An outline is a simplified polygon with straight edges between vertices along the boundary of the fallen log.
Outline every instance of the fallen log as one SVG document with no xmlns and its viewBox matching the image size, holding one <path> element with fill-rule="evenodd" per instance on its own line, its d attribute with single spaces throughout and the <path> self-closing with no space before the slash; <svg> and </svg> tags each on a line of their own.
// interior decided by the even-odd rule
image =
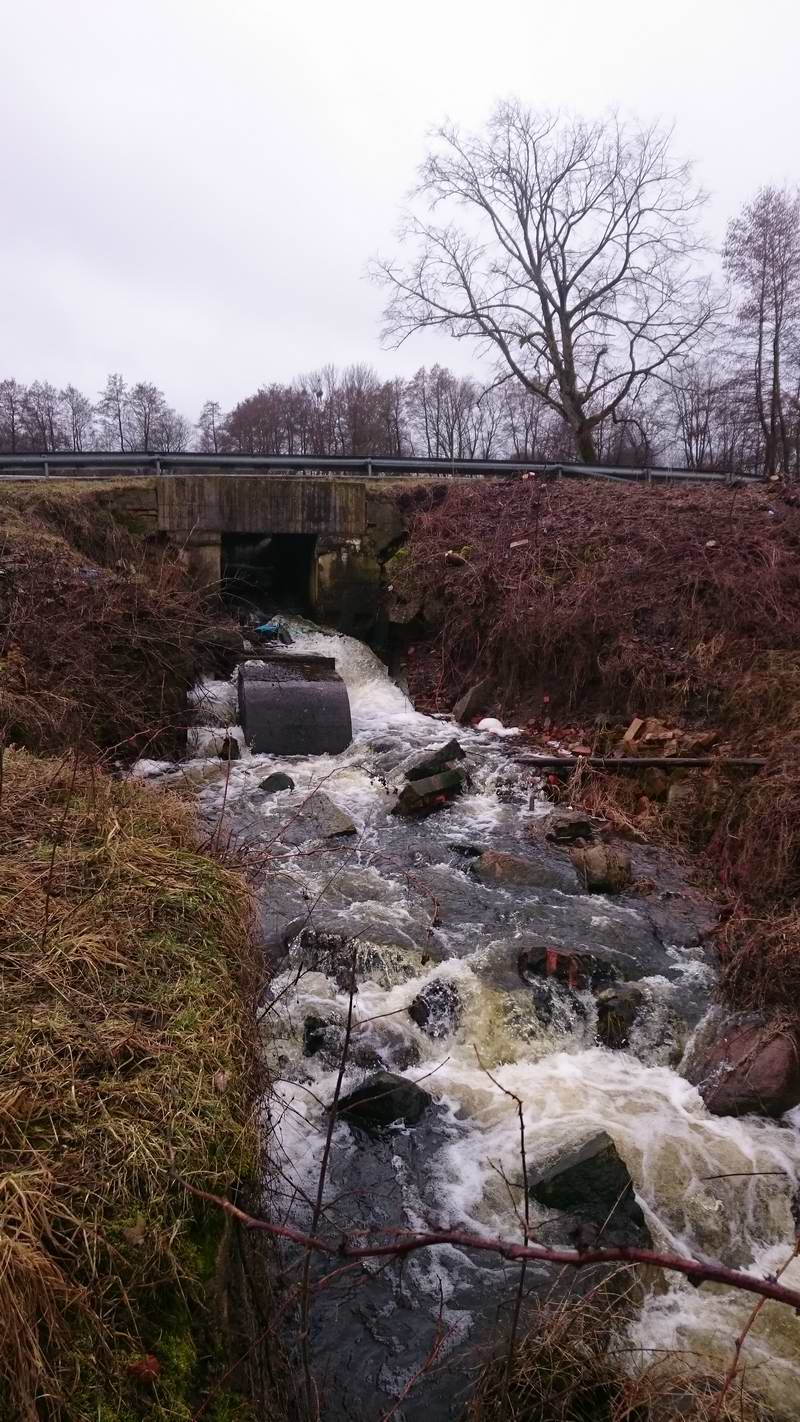
<svg viewBox="0 0 800 1422">
<path fill-rule="evenodd" d="M 745 769 L 755 771 L 763 769 L 767 762 L 765 757 L 725 757 L 703 756 L 694 757 L 664 756 L 621 757 L 586 755 L 553 755 L 520 753 L 514 756 L 515 763 L 533 767 L 574 769 L 580 766 L 612 770 L 641 770 L 649 768 L 673 769 L 684 768 L 706 768 L 714 766 L 726 769 Z"/>
</svg>

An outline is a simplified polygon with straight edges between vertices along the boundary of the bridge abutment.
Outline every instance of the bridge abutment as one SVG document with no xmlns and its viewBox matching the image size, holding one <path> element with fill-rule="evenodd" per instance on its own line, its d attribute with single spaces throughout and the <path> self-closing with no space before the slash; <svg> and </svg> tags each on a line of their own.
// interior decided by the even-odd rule
<svg viewBox="0 0 800 1422">
<path fill-rule="evenodd" d="M 365 639 L 371 636 L 378 614 L 384 560 L 406 530 L 398 496 L 403 487 L 336 477 L 233 473 L 220 475 L 195 474 L 164 476 L 158 481 L 158 527 L 177 545 L 188 568 L 204 586 L 217 588 L 226 582 L 225 547 L 239 538 L 264 550 L 265 590 L 276 605 L 297 601 L 299 575 L 308 593 L 308 612 L 321 622 Z M 291 559 L 303 561 L 303 567 L 290 568 Z M 274 559 L 267 552 L 271 540 L 274 546 Z"/>
</svg>

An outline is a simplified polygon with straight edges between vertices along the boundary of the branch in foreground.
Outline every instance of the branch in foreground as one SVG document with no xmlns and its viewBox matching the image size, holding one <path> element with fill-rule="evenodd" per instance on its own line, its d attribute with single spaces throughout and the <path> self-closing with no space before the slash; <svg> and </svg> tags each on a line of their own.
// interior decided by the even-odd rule
<svg viewBox="0 0 800 1422">
<path fill-rule="evenodd" d="M 197 1188 L 173 1171 L 174 1181 L 194 1196 L 218 1207 L 246 1228 L 259 1230 L 328 1256 L 354 1261 L 378 1258 L 402 1258 L 421 1249 L 447 1245 L 474 1251 L 492 1253 L 511 1261 L 534 1260 L 575 1267 L 585 1267 L 596 1264 L 637 1263 L 656 1267 L 683 1275 L 696 1287 L 708 1282 L 727 1286 L 787 1305 L 800 1315 L 800 1291 L 782 1286 L 773 1278 L 761 1278 L 717 1264 L 651 1250 L 628 1247 L 583 1249 L 564 1249 L 535 1244 L 522 1245 L 502 1238 L 486 1238 L 466 1231 L 454 1230 L 415 1233 L 404 1229 L 381 1227 L 380 1234 L 394 1236 L 389 1243 L 356 1245 L 347 1233 L 336 1242 L 256 1218 L 223 1197 Z"/>
</svg>

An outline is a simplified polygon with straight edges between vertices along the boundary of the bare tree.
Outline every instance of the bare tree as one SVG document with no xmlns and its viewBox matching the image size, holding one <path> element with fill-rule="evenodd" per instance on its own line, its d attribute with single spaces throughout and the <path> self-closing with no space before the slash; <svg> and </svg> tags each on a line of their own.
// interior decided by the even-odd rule
<svg viewBox="0 0 800 1422">
<path fill-rule="evenodd" d="M 28 438 L 28 443 L 34 449 L 52 453 L 66 445 L 66 439 L 61 422 L 61 405 L 59 393 L 53 385 L 48 382 L 36 381 L 27 388 L 22 409 L 22 419 Z"/>
<path fill-rule="evenodd" d="M 91 447 L 94 428 L 94 409 L 89 399 L 73 385 L 69 383 L 59 394 L 66 432 L 72 452 L 84 452 L 87 442 Z"/>
<path fill-rule="evenodd" d="M 200 436 L 200 451 L 207 453 L 219 453 L 222 430 L 223 417 L 219 401 L 207 400 L 203 405 L 197 425 Z"/>
<path fill-rule="evenodd" d="M 106 387 L 100 396 L 97 407 L 97 413 L 103 421 L 105 441 L 109 447 L 124 452 L 128 440 L 129 418 L 129 403 L 127 386 L 121 374 L 110 374 L 107 379 Z"/>
<path fill-rule="evenodd" d="M 149 446 L 165 453 L 179 453 L 187 451 L 192 441 L 193 427 L 190 421 L 171 407 L 162 402 L 154 429 L 153 437 L 154 443 Z"/>
<path fill-rule="evenodd" d="M 566 421 L 585 462 L 595 458 L 594 430 L 651 377 L 691 346 L 713 317 L 714 304 L 708 279 L 696 273 L 693 259 L 700 248 L 695 221 L 703 196 L 692 188 L 689 167 L 670 158 L 668 135 L 655 128 L 630 130 L 615 119 L 592 123 L 532 112 L 516 101 L 499 105 L 484 136 L 464 134 L 449 124 L 438 131 L 438 145 L 423 164 L 417 195 L 428 203 L 427 216 L 409 216 L 404 234 L 418 249 L 409 267 L 379 262 L 376 273 L 390 288 L 385 336 L 398 343 L 415 330 L 437 326 L 460 338 L 478 339 L 493 349 L 501 365 Z"/>
<path fill-rule="evenodd" d="M 23 414 L 26 392 L 24 386 L 11 377 L 0 381 L 0 443 L 5 452 L 18 453 L 23 435 Z"/>
<path fill-rule="evenodd" d="M 165 395 L 152 382 L 139 382 L 129 390 L 127 408 L 131 440 L 134 448 L 146 453 L 161 446 L 162 440 L 160 426 L 166 407 Z"/>
<path fill-rule="evenodd" d="M 744 340 L 764 445 L 763 466 L 767 475 L 788 467 L 790 439 L 784 400 L 783 382 L 786 360 L 790 353 L 797 362 L 800 336 L 800 193 L 766 186 L 729 226 L 724 251 L 725 272 L 740 291 L 741 299 L 737 315 L 739 332 Z"/>
</svg>

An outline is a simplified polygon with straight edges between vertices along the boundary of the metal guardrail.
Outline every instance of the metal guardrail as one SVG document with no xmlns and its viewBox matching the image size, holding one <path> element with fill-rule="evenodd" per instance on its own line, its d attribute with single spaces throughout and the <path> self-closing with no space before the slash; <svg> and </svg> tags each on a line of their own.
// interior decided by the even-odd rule
<svg viewBox="0 0 800 1422">
<path fill-rule="evenodd" d="M 531 473 L 575 478 L 596 477 L 626 482 L 690 481 L 729 484 L 736 482 L 762 482 L 760 478 L 727 472 L 705 472 L 662 466 L 643 468 L 596 466 L 549 461 L 491 460 L 452 460 L 437 458 L 395 458 L 379 456 L 339 457 L 307 455 L 295 456 L 255 456 L 231 454 L 108 453 L 104 452 L 76 453 L 49 453 L 0 454 L 0 477 L 44 478 L 66 471 L 77 477 L 96 477 L 103 474 L 170 476 L 208 472 L 320 475 L 344 474 L 366 478 L 463 477 L 493 478 Z"/>
</svg>

